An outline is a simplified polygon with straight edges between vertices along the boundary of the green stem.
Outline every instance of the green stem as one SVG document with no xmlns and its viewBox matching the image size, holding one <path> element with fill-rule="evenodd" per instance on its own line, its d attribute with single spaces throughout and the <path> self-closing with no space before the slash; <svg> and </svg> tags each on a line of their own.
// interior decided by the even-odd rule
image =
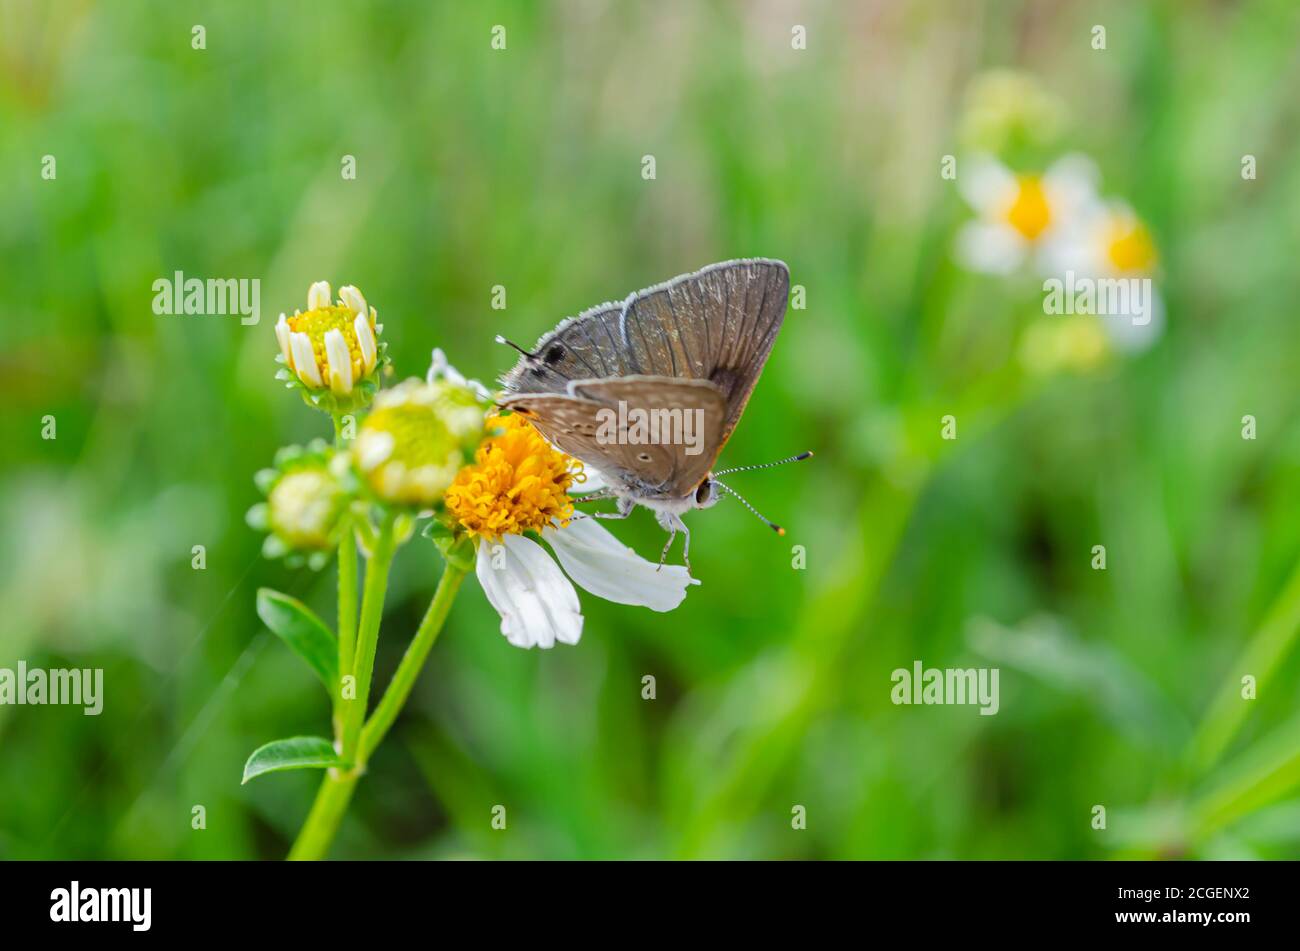
<svg viewBox="0 0 1300 951">
<path fill-rule="evenodd" d="M 338 666 L 340 678 L 353 674 L 357 623 L 358 567 L 357 561 L 358 555 L 356 536 L 349 513 L 345 518 L 338 550 L 338 618 L 337 629 L 339 652 Z M 341 739 L 342 731 L 343 699 L 340 684 L 335 685 L 334 714 L 336 736 Z M 336 451 L 344 451 L 344 443 L 342 417 L 337 414 L 332 414 Z"/>
<path fill-rule="evenodd" d="M 340 678 L 352 675 L 355 660 L 356 640 L 358 580 L 358 549 L 354 530 L 350 521 L 344 526 L 338 552 L 338 622 L 339 672 Z M 343 708 L 341 685 L 335 685 L 335 701 L 336 721 L 341 719 Z M 336 725 L 341 731 L 341 721 Z"/>
<path fill-rule="evenodd" d="M 328 851 L 349 803 L 360 774 L 356 769 L 343 773 L 330 769 L 319 789 L 311 810 L 288 856 L 291 861 L 311 861 L 323 859 Z"/>
<path fill-rule="evenodd" d="M 447 563 L 429 607 L 385 693 L 362 731 L 357 763 L 364 764 L 385 736 L 408 697 L 429 653 L 443 626 L 451 604 L 466 573 L 463 569 Z"/>
<path fill-rule="evenodd" d="M 405 702 L 422 667 L 445 622 L 451 604 L 467 571 L 447 563 L 430 605 L 380 703 L 360 734 L 354 766 L 346 772 L 331 769 L 326 773 L 309 814 L 289 854 L 290 860 L 319 860 L 325 857 L 340 825 L 367 760 L 385 736 Z M 353 710 L 364 710 L 377 640 L 378 619 L 370 617 L 382 611 L 383 592 L 394 546 L 391 521 L 386 521 L 380 532 L 379 541 L 367 570 L 358 648 L 358 670 L 365 674 L 365 684 L 358 682 L 357 700 L 348 708 L 349 718 L 345 721 L 350 727 Z M 345 730 L 344 749 L 348 749 L 348 734 Z M 375 604 L 380 605 L 373 612 L 368 609 Z"/>
<path fill-rule="evenodd" d="M 373 552 L 367 564 L 353 670 L 355 678 L 355 696 L 347 703 L 343 718 L 342 755 L 345 761 L 357 763 L 356 753 L 368 703 L 378 636 L 389 572 L 395 549 L 393 518 L 390 514 L 382 523 Z"/>
</svg>

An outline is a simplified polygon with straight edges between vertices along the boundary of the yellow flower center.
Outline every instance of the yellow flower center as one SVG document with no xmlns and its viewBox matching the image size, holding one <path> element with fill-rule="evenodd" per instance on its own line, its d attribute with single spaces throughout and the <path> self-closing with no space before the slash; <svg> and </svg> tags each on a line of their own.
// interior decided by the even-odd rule
<svg viewBox="0 0 1300 951">
<path fill-rule="evenodd" d="M 1033 241 L 1047 229 L 1053 219 L 1041 178 L 1037 176 L 1023 176 L 1018 179 L 1017 193 L 1006 213 L 1008 223 L 1028 241 Z"/>
<path fill-rule="evenodd" d="M 287 319 L 291 332 L 305 332 L 310 340 L 317 368 L 322 380 L 329 381 L 329 367 L 324 340 L 326 334 L 333 329 L 340 330 L 348 348 L 352 366 L 353 380 L 359 380 L 365 376 L 364 359 L 357 340 L 354 322 L 356 315 L 348 307 L 332 305 L 297 314 Z"/>
<path fill-rule="evenodd" d="M 499 434 L 485 439 L 478 448 L 474 463 L 463 468 L 447 491 L 445 501 L 448 511 L 469 534 L 495 539 L 503 535 L 539 531 L 557 521 L 564 526 L 573 515 L 573 503 L 566 492 L 573 483 L 585 481 L 580 462 L 554 449 L 529 423 L 517 415 L 491 417 L 487 421 L 488 431 L 501 430 Z"/>
<path fill-rule="evenodd" d="M 1105 241 L 1107 259 L 1117 272 L 1149 272 L 1156 262 L 1157 256 L 1153 239 L 1149 231 L 1141 222 L 1134 219 L 1122 219 L 1112 224 L 1107 233 Z"/>
</svg>

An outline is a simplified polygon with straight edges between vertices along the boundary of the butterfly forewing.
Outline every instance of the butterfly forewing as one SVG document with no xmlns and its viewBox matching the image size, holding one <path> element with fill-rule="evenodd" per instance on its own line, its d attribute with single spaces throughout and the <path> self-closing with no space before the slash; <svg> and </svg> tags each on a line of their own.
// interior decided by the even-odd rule
<svg viewBox="0 0 1300 951">
<path fill-rule="evenodd" d="M 784 317 L 789 289 L 788 269 L 780 260 L 754 259 L 718 263 L 629 296 L 621 303 L 604 304 L 565 321 L 539 341 L 533 353 L 523 356 L 503 381 L 509 393 L 502 405 L 528 412 L 535 426 L 565 451 L 605 471 L 616 468 L 644 486 L 662 486 L 664 493 L 688 494 L 707 473 L 737 423 L 769 355 Z M 616 406 L 619 401 L 646 409 L 690 409 L 705 413 L 704 451 L 686 455 L 680 445 L 641 446 L 595 440 L 594 416 L 602 407 Z"/>
<path fill-rule="evenodd" d="M 503 379 L 504 387 L 513 392 L 564 392 L 568 382 L 572 380 L 628 375 L 635 372 L 621 341 L 619 318 L 624 301 L 599 305 L 563 322 L 553 331 L 543 336 L 537 343 L 533 357 L 523 357 Z"/>
</svg>

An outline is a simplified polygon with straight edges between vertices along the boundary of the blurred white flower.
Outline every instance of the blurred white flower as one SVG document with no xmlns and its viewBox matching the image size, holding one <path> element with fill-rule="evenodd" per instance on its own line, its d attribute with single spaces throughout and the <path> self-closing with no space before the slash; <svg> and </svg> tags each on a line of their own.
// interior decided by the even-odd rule
<svg viewBox="0 0 1300 951">
<path fill-rule="evenodd" d="M 979 216 L 958 232 L 955 252 L 960 262 L 970 270 L 998 274 L 1010 273 L 1032 258 L 1041 268 L 1054 245 L 1070 234 L 1079 215 L 1094 204 L 1097 178 L 1096 166 L 1083 155 L 1071 154 L 1061 158 L 1041 174 L 1017 174 L 989 155 L 976 155 L 959 165 L 957 182 L 962 195 Z"/>
<path fill-rule="evenodd" d="M 1060 240 L 1052 245 L 1047 256 L 1047 266 L 1056 275 L 1072 274 L 1094 280 L 1142 280 L 1151 297 L 1146 302 L 1147 311 L 1139 320 L 1125 314 L 1109 314 L 1101 317 L 1102 325 L 1114 345 L 1121 350 L 1138 351 L 1150 346 L 1163 330 L 1165 315 L 1163 302 L 1154 284 L 1158 255 L 1154 240 L 1147 226 L 1128 204 L 1120 200 L 1096 200 L 1081 211 L 1075 223 Z"/>
</svg>

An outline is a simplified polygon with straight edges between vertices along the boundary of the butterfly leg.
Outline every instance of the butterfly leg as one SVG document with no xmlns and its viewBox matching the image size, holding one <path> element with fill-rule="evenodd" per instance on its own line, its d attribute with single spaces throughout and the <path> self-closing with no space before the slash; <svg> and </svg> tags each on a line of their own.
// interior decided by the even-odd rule
<svg viewBox="0 0 1300 951">
<path fill-rule="evenodd" d="M 680 530 L 685 536 L 683 558 L 688 571 L 690 567 L 688 555 L 689 553 L 690 533 L 689 529 L 679 516 L 674 514 L 660 513 L 659 519 L 661 526 L 670 533 L 669 538 L 663 549 L 657 570 L 662 568 L 676 535 Z"/>
<path fill-rule="evenodd" d="M 656 571 L 661 570 L 664 565 L 666 558 L 677 533 L 677 529 L 676 525 L 672 525 L 669 529 L 669 538 L 662 551 L 658 566 Z"/>
<path fill-rule="evenodd" d="M 631 514 L 635 507 L 635 501 L 629 497 L 618 497 L 618 507 L 616 512 L 599 512 L 576 514 L 570 519 L 574 521 L 589 518 L 616 519 L 625 519 Z"/>
</svg>

